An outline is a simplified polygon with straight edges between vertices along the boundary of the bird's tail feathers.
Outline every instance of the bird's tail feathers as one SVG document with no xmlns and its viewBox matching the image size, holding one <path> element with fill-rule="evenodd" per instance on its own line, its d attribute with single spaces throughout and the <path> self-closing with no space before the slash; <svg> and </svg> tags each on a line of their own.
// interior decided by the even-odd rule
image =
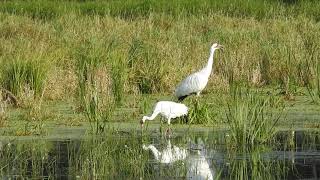
<svg viewBox="0 0 320 180">
<path fill-rule="evenodd" d="M 178 102 L 182 102 L 184 99 L 188 97 L 188 95 L 184 95 L 186 96 L 182 96 L 178 97 Z"/>
</svg>

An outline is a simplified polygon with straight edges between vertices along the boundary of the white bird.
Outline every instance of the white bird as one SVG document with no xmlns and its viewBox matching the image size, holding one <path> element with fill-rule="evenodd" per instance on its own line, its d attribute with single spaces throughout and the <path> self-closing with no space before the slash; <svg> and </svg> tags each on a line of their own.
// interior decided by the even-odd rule
<svg viewBox="0 0 320 180">
<path fill-rule="evenodd" d="M 161 101 L 157 102 L 154 108 L 153 113 L 151 116 L 143 116 L 142 120 L 140 122 L 142 127 L 146 120 L 152 120 L 159 114 L 164 118 L 167 120 L 168 125 L 170 125 L 171 119 L 172 119 L 186 115 L 187 115 L 188 111 L 188 107 L 185 105 L 180 103 L 176 103 L 171 101 Z"/>
<path fill-rule="evenodd" d="M 182 160 L 186 158 L 188 153 L 187 154 L 187 150 L 184 148 L 180 148 L 174 145 L 172 148 L 170 140 L 168 140 L 167 147 L 161 151 L 160 151 L 153 145 L 152 144 L 148 145 L 143 145 L 143 149 L 146 150 L 151 150 L 151 151 L 154 156 L 155 160 L 161 163 L 168 164 L 178 161 L 178 160 Z"/>
<path fill-rule="evenodd" d="M 209 163 L 206 158 L 204 153 L 201 151 L 197 150 L 197 153 L 194 155 L 189 153 L 187 149 L 173 145 L 172 147 L 169 139 L 167 145 L 164 149 L 159 151 L 155 146 L 151 144 L 149 145 L 143 145 L 143 149 L 146 150 L 151 150 L 152 153 L 156 161 L 165 164 L 169 164 L 182 160 L 186 160 L 186 166 L 187 170 L 186 179 L 195 180 L 213 180 L 215 175 L 215 169 L 211 169 Z"/>
<path fill-rule="evenodd" d="M 199 151 L 198 150 L 198 154 L 193 156 L 190 156 L 188 160 L 188 169 L 186 177 L 191 180 L 213 180 L 215 175 L 215 170 L 210 168 L 210 167 L 209 163 L 204 155 Z"/>
<path fill-rule="evenodd" d="M 206 86 L 210 75 L 212 70 L 214 53 L 215 53 L 215 50 L 219 49 L 223 49 L 223 46 L 220 45 L 216 43 L 215 43 L 211 46 L 210 51 L 210 55 L 207 64 L 204 68 L 197 72 L 192 74 L 187 77 L 181 82 L 179 84 L 175 90 L 175 96 L 179 99 L 177 100 L 181 101 L 190 95 L 195 94 L 199 96 L 201 92 Z"/>
</svg>

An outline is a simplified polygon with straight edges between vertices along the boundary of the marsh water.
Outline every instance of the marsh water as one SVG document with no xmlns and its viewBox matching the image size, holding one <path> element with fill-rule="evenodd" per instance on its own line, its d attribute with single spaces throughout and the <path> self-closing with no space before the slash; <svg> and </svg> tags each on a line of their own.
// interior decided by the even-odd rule
<svg viewBox="0 0 320 180">
<path fill-rule="evenodd" d="M 249 148 L 245 146 L 238 148 L 228 141 L 228 135 L 225 131 L 214 132 L 210 131 L 196 132 L 175 132 L 169 137 L 155 132 L 143 133 L 136 131 L 114 131 L 98 136 L 86 135 L 63 139 L 49 138 L 29 138 L 23 139 L 15 138 L 0 141 L 0 165 L 1 179 L 21 179 L 25 178 L 42 179 L 320 179 L 320 131 L 286 131 L 278 133 L 275 139 L 272 143 Z"/>
</svg>

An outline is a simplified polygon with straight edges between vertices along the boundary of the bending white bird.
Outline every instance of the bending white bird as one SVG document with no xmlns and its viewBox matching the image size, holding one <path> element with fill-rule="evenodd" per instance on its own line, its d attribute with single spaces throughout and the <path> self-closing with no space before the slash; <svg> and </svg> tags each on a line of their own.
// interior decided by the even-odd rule
<svg viewBox="0 0 320 180">
<path fill-rule="evenodd" d="M 143 116 L 142 120 L 140 122 L 142 127 L 146 120 L 152 120 L 159 114 L 167 120 L 168 125 L 170 125 L 171 119 L 172 119 L 186 115 L 187 115 L 188 111 L 188 107 L 183 104 L 170 101 L 161 101 L 157 102 L 154 108 L 153 113 L 151 116 Z"/>
<path fill-rule="evenodd" d="M 214 53 L 215 53 L 215 50 L 219 49 L 223 49 L 223 46 L 220 45 L 216 43 L 215 43 L 211 46 L 210 51 L 210 55 L 207 64 L 204 68 L 197 72 L 190 75 L 183 80 L 177 87 L 175 91 L 175 96 L 179 99 L 177 100 L 181 101 L 190 95 L 195 94 L 199 96 L 201 92 L 206 86 L 210 75 L 212 70 Z"/>
<path fill-rule="evenodd" d="M 161 163 L 168 164 L 181 160 L 185 159 L 186 158 L 188 153 L 186 149 L 184 148 L 180 148 L 174 145 L 172 147 L 170 140 L 168 140 L 167 147 L 161 151 L 160 151 L 153 145 L 152 144 L 148 145 L 143 145 L 143 149 L 146 150 L 151 150 L 155 158 L 155 160 Z"/>
<path fill-rule="evenodd" d="M 187 170 L 186 179 L 191 180 L 213 180 L 215 175 L 216 170 L 210 168 L 210 165 L 205 156 L 204 152 L 197 150 L 197 154 L 190 154 L 186 148 L 180 147 L 173 145 L 172 147 L 170 140 L 168 140 L 168 143 L 165 149 L 159 150 L 153 145 L 152 144 L 148 145 L 143 145 L 143 149 L 146 150 L 151 150 L 152 153 L 156 161 L 165 164 L 170 164 L 176 162 L 176 161 L 185 160 Z"/>
</svg>

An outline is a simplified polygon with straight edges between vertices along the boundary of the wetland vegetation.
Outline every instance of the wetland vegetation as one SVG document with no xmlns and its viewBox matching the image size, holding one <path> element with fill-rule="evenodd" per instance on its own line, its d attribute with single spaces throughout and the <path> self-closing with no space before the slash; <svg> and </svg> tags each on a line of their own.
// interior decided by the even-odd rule
<svg viewBox="0 0 320 180">
<path fill-rule="evenodd" d="M 142 149 L 142 144 L 151 144 L 163 140 L 159 133 L 159 121 L 152 121 L 142 132 L 138 124 L 142 116 L 151 112 L 153 103 L 160 100 L 173 100 L 174 87 L 185 77 L 205 65 L 211 44 L 216 41 L 225 46 L 224 51 L 215 55 L 213 69 L 208 85 L 200 97 L 188 97 L 184 102 L 189 108 L 189 118 L 177 120 L 173 125 L 173 140 L 178 136 L 183 139 L 174 140 L 185 148 L 193 135 L 207 130 L 211 134 L 204 136 L 206 146 L 221 141 L 227 153 L 217 162 L 208 164 L 219 164 L 214 177 L 223 179 L 280 178 L 298 177 L 291 174 L 287 159 L 282 162 L 271 158 L 266 160 L 262 153 L 276 151 L 280 146 L 294 149 L 296 142 L 281 142 L 278 147 L 279 131 L 295 131 L 300 130 L 318 132 L 320 127 L 320 3 L 316 1 L 274 0 L 221 0 L 157 1 L 153 0 L 105 1 L 16 0 L 0 2 L 0 84 L 1 91 L 0 112 L 0 134 L 4 137 L 12 137 L 16 142 L 1 141 L 1 158 L 6 158 L 0 165 L 2 175 L 14 176 L 14 169 L 23 177 L 35 177 L 46 176 L 58 178 L 57 174 L 86 179 L 108 177 L 155 179 L 162 177 L 184 177 L 189 171 L 181 161 L 171 165 L 155 165 L 148 153 Z M 74 153 L 68 161 L 72 162 L 65 174 L 56 169 L 57 157 L 59 142 L 70 148 L 67 153 Z M 69 141 L 68 132 L 79 131 L 86 135 L 81 139 Z M 310 133 L 315 142 L 313 151 L 318 152 L 319 135 Z M 47 142 L 40 139 L 52 137 L 64 139 Z M 24 141 L 30 137 L 38 140 Z M 211 155 L 206 153 L 205 157 L 210 159 Z M 123 169 L 121 176 L 117 168 Z M 189 133 L 181 135 L 181 130 Z M 214 131 L 227 131 L 220 134 Z M 274 172 L 280 172 L 276 178 Z M 203 149 L 215 150 L 211 147 Z M 115 140 L 116 135 L 121 141 Z"/>
</svg>

